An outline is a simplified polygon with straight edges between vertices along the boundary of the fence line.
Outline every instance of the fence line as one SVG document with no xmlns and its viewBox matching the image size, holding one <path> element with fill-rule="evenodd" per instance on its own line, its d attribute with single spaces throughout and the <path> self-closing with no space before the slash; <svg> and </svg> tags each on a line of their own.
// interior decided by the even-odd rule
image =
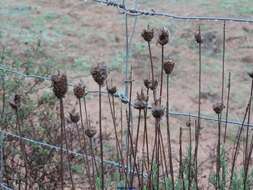
<svg viewBox="0 0 253 190">
<path fill-rule="evenodd" d="M 112 0 L 94 0 L 95 2 L 109 6 L 115 7 L 124 13 L 129 15 L 132 16 L 154 16 L 165 17 L 178 20 L 195 20 L 214 21 L 227 21 L 245 23 L 253 23 L 253 18 L 243 18 L 230 17 L 226 17 L 206 16 L 181 16 L 175 15 L 171 13 L 161 12 L 163 11 L 157 11 L 152 9 L 152 11 L 140 10 L 142 9 L 129 8 L 122 4 Z"/>
<path fill-rule="evenodd" d="M 47 80 L 52 80 L 50 79 L 52 78 L 43 76 L 35 75 L 27 75 L 21 72 L 8 68 L 5 66 L 0 64 L 0 70 L 1 70 L 18 75 L 19 75 L 26 78 L 39 78 Z M 199 117 L 195 114 L 184 112 L 179 112 L 169 111 L 169 113 L 170 115 L 175 117 L 178 116 L 189 117 L 193 118 L 197 118 Z M 125 93 L 118 92 L 117 93 L 115 96 L 116 97 L 126 104 L 129 103 L 129 99 L 123 94 Z M 214 122 L 218 121 L 218 119 L 205 114 L 201 114 L 200 119 L 206 120 L 209 121 L 214 121 Z M 241 126 L 242 124 L 243 123 L 235 120 L 228 120 L 227 123 L 233 125 Z M 94 90 L 92 91 L 87 91 L 86 95 L 87 94 L 95 94 L 99 93 L 98 91 Z M 253 124 L 248 124 L 250 125 L 245 124 L 242 126 L 246 126 L 253 127 Z M 221 120 L 222 123 L 226 123 L 226 120 L 224 119 Z M 152 109 L 151 105 L 148 105 L 148 109 Z M 106 94 L 108 93 L 104 91 L 101 93 Z M 134 106 L 133 102 L 130 106 Z"/>
<path fill-rule="evenodd" d="M 14 190 L 10 188 L 6 185 L 7 184 L 2 183 L 0 183 L 0 188 L 1 186 L 2 190 Z"/>
<path fill-rule="evenodd" d="M 0 129 L 0 133 L 7 137 L 9 137 L 8 136 L 13 138 L 20 139 L 29 143 L 38 145 L 42 147 L 46 147 L 50 149 L 52 149 L 56 151 L 60 151 L 61 149 L 61 147 L 43 142 L 42 141 L 38 141 L 24 137 L 17 135 L 1 130 Z M 110 165 L 117 168 L 124 168 L 128 173 L 129 174 L 137 175 L 137 173 L 130 169 L 127 165 L 123 166 L 119 163 L 115 161 L 109 160 L 104 160 L 103 162 L 108 165 Z M 80 157 L 87 156 L 87 157 L 90 161 L 92 158 L 92 156 L 84 153 L 80 153 L 72 150 L 68 150 L 67 152 L 67 149 L 63 148 L 63 152 Z M 97 162 L 101 162 L 101 161 L 100 157 L 95 156 L 95 161 Z M 143 173 L 143 176 L 146 177 L 147 175 L 147 173 Z M 140 176 L 140 173 L 139 174 Z"/>
</svg>

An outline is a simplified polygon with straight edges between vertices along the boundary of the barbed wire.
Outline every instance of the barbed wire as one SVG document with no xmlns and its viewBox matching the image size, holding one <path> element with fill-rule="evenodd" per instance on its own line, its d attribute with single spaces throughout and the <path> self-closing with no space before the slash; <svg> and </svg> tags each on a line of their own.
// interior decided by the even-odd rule
<svg viewBox="0 0 253 190">
<path fill-rule="evenodd" d="M 15 74 L 15 75 L 19 75 L 25 78 L 38 78 L 46 80 L 51 80 L 51 77 L 48 77 L 36 75 L 27 75 L 19 71 L 15 70 L 12 69 L 0 64 L 0 70 Z M 169 111 L 169 114 L 174 117 L 179 116 L 194 118 L 198 118 L 198 116 L 199 115 L 186 112 L 181 112 Z M 129 103 L 129 99 L 125 96 L 123 92 L 117 92 L 115 95 L 115 97 L 125 104 Z M 238 121 L 232 120 L 231 119 L 226 121 L 227 120 L 223 119 L 222 118 L 221 123 L 225 123 L 227 122 L 228 124 L 240 126 L 242 125 L 242 122 Z M 219 120 L 206 114 L 201 114 L 200 117 L 200 119 L 217 122 Z M 96 90 L 90 90 L 92 91 L 87 91 L 86 94 L 97 94 L 100 92 Z M 245 126 L 253 127 L 253 124 L 248 124 L 250 125 L 245 124 L 242 126 L 247 127 Z M 151 109 L 152 107 L 151 105 L 147 105 L 148 109 Z M 102 91 L 103 94 L 107 94 L 107 92 L 106 91 Z M 134 107 L 134 103 L 131 103 L 131 106 Z M 73 86 L 75 85 L 70 85 Z"/>
<path fill-rule="evenodd" d="M 2 190 L 14 190 L 10 188 L 5 184 L 3 183 L 0 183 L 0 186 Z"/>
<path fill-rule="evenodd" d="M 171 13 L 161 12 L 163 11 L 157 11 L 152 9 L 152 11 L 142 10 L 141 9 L 129 8 L 127 6 L 112 0 L 94 0 L 95 2 L 109 6 L 115 7 L 121 11 L 123 13 L 127 14 L 131 16 L 156 16 L 165 17 L 178 20 L 195 20 L 214 21 L 227 21 L 245 23 L 253 23 L 253 18 L 245 18 L 227 17 L 207 16 L 183 16 L 175 15 Z"/>
<path fill-rule="evenodd" d="M 1 130 L 0 129 L 0 133 L 4 135 L 6 137 L 10 137 L 18 139 L 22 139 L 22 140 L 32 144 L 34 144 L 54 150 L 57 152 L 61 150 L 61 147 L 55 145 L 49 144 L 44 142 L 31 139 L 14 134 Z M 132 169 L 125 165 L 124 166 L 121 164 L 115 161 L 109 160 L 103 160 L 104 164 L 110 165 L 117 168 L 123 168 L 129 173 L 127 174 L 137 175 L 137 173 L 132 170 Z M 90 160 L 94 159 L 93 158 L 92 156 L 84 153 L 80 153 L 72 150 L 68 150 L 64 148 L 63 147 L 63 152 L 69 154 L 69 155 L 73 155 L 78 157 L 82 157 L 85 156 Z M 96 162 L 101 162 L 101 161 L 100 157 L 94 156 Z M 143 176 L 145 177 L 148 175 L 145 173 L 143 173 Z M 138 176 L 140 173 L 139 171 Z"/>
</svg>

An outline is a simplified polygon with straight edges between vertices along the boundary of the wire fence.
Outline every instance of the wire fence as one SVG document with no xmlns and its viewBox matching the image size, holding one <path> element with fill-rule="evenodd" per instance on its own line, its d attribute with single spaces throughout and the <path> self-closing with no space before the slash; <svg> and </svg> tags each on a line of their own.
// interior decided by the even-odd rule
<svg viewBox="0 0 253 190">
<path fill-rule="evenodd" d="M 52 80 L 50 79 L 52 78 L 48 76 L 32 75 L 27 75 L 21 72 L 5 66 L 0 64 L 0 70 L 17 75 L 21 76 L 25 78 L 33 78 L 42 79 L 48 81 Z M 182 112 L 169 111 L 169 113 L 170 115 L 175 117 L 179 116 L 195 118 L 199 118 L 197 114 Z M 240 121 L 232 120 L 230 119 L 226 121 L 225 119 L 220 120 L 222 121 L 220 122 L 225 123 L 227 122 L 228 124 L 240 126 L 242 125 L 246 127 L 246 126 L 253 127 L 253 125 L 252 124 L 246 125 L 248 124 L 244 124 Z M 117 92 L 115 95 L 118 99 L 126 104 L 130 103 L 128 97 L 123 94 L 125 93 Z M 210 121 L 214 121 L 215 122 L 219 120 L 207 114 L 201 114 L 200 118 L 204 120 Z M 88 94 L 97 94 L 100 92 L 96 91 L 89 91 L 89 90 L 85 93 Z M 151 105 L 147 105 L 149 110 L 150 109 L 153 107 Z M 101 93 L 106 94 L 107 94 L 106 90 Z M 134 105 L 135 104 L 131 103 L 131 106 L 134 107 Z M 74 86 L 73 84 L 70 86 Z"/>
<path fill-rule="evenodd" d="M 137 6 L 137 0 L 135 2 L 134 8 L 127 7 L 124 0 L 122 4 L 117 1 L 109 0 L 93 0 L 93 1 L 104 5 L 111 6 L 117 8 L 120 12 L 124 14 L 125 18 L 125 36 L 126 40 L 125 45 L 125 66 L 124 70 L 125 80 L 125 92 L 123 93 L 120 92 L 115 95 L 118 98 L 123 102 L 127 104 L 129 101 L 127 96 L 128 92 L 128 83 L 126 82 L 128 79 L 128 59 L 129 53 L 131 49 L 131 43 L 135 32 L 135 28 L 137 24 L 137 18 L 140 16 L 147 16 L 164 17 L 179 20 L 194 21 L 192 20 L 217 21 L 247 23 L 253 24 L 253 18 L 240 18 L 226 17 L 204 16 L 183 16 L 175 15 L 170 13 L 154 10 L 150 11 L 138 9 Z M 17 70 L 13 68 L 7 67 L 6 65 L 0 64 L 0 69 L 4 72 L 9 74 L 13 74 L 25 78 L 32 79 L 36 79 L 44 81 L 50 81 L 52 76 L 43 76 L 32 74 L 26 74 Z M 0 133 L 6 137 L 10 137 L 23 140 L 29 143 L 38 145 L 46 148 L 53 149 L 58 152 L 61 148 L 58 146 L 20 136 L 1 130 Z M 170 111 L 169 114 L 174 117 L 181 116 L 183 117 L 198 118 L 197 114 Z M 230 120 L 221 120 L 222 123 L 227 123 L 231 125 L 240 126 L 246 126 L 253 127 L 252 123 L 251 125 L 244 124 L 240 121 Z M 129 36 L 128 26 L 128 22 L 127 15 L 136 17 L 134 23 L 132 32 Z M 117 162 L 110 160 L 104 160 L 104 164 L 110 165 L 117 168 L 122 168 L 122 165 Z M 219 120 L 206 114 L 201 114 L 200 118 L 204 120 L 217 122 Z M 63 151 L 70 154 L 74 155 L 78 157 L 83 156 L 84 154 L 72 150 L 68 151 L 65 148 Z M 13 190 L 4 184 L 1 179 L 0 183 L 1 189 Z M 87 91 L 87 94 L 97 94 L 99 91 Z M 100 163 L 100 158 L 96 157 L 96 161 Z M 69 82 L 69 86 L 73 86 L 75 85 Z M 89 155 L 87 155 L 89 159 L 93 158 Z M 152 108 L 149 104 L 147 108 Z M 2 162 L 1 160 L 1 172 L 2 170 Z M 126 170 L 128 166 L 124 166 Z M 104 95 L 108 92 L 103 92 Z M 133 104 L 130 106 L 134 106 Z M 2 151 L 1 156 L 2 158 Z"/>
<path fill-rule="evenodd" d="M 154 16 L 165 17 L 178 20 L 183 20 L 190 21 L 194 20 L 213 21 L 228 21 L 232 22 L 249 23 L 253 24 L 253 18 L 244 18 L 226 17 L 206 16 L 180 16 L 165 12 L 159 11 L 152 9 L 152 11 L 143 10 L 134 8 L 129 8 L 124 4 L 116 2 L 118 1 L 108 0 L 94 0 L 95 2 L 109 6 L 115 7 L 121 11 L 121 12 L 131 16 Z"/>
</svg>

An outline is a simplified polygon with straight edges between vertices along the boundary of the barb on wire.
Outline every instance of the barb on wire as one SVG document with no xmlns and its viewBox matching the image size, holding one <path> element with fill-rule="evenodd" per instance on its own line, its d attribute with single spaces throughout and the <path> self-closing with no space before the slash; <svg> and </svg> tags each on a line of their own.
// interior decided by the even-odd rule
<svg viewBox="0 0 253 190">
<path fill-rule="evenodd" d="M 95 2 L 107 5 L 107 6 L 111 6 L 116 7 L 122 12 L 131 16 L 142 16 L 140 15 L 147 16 L 155 16 L 166 17 L 178 20 L 196 20 L 215 21 L 226 21 L 246 23 L 253 23 L 253 18 L 242 18 L 230 17 L 226 17 L 206 16 L 180 16 L 169 13 L 154 10 L 150 11 L 142 10 L 138 9 L 128 8 L 124 5 L 119 3 L 112 0 L 94 0 Z"/>
</svg>

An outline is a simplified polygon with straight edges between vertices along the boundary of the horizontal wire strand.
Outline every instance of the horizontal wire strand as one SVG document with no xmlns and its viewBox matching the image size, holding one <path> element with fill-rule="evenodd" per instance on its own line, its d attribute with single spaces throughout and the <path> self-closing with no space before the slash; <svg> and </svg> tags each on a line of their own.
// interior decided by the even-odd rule
<svg viewBox="0 0 253 190">
<path fill-rule="evenodd" d="M 27 75 L 21 72 L 14 70 L 10 68 L 5 67 L 5 66 L 0 64 L 0 70 L 15 74 L 15 75 L 19 75 L 25 78 L 35 78 L 42 79 L 50 81 L 52 77 L 48 77 L 36 75 Z M 183 112 L 179 112 L 169 111 L 169 114 L 176 117 L 177 116 L 189 117 L 190 116 L 192 118 L 197 118 L 199 117 L 195 114 Z M 129 102 L 128 98 L 123 94 L 125 93 L 118 93 L 114 96 L 118 98 L 122 101 L 122 102 L 126 104 Z M 218 121 L 217 118 L 211 117 L 206 114 L 201 114 L 200 118 L 204 120 L 211 121 Z M 233 120 L 228 120 L 227 123 L 233 125 L 238 125 L 238 126 L 242 125 L 242 122 L 237 121 Z M 87 91 L 86 94 L 98 94 L 99 92 L 100 91 L 93 90 L 91 91 Z M 246 124 L 243 126 L 247 127 L 245 126 L 253 127 L 252 123 L 248 125 Z M 226 120 L 224 119 L 221 120 L 222 123 L 226 123 Z M 149 104 L 147 109 L 151 109 L 152 108 Z M 108 93 L 104 91 L 101 93 L 106 94 Z M 132 103 L 131 104 L 134 108 L 134 104 Z M 73 85 L 72 85 L 70 86 L 75 86 Z"/>
<path fill-rule="evenodd" d="M 131 16 L 155 16 L 166 17 L 171 18 L 177 20 L 195 20 L 214 21 L 227 21 L 245 23 L 253 23 L 253 18 L 242 18 L 230 17 L 226 17 L 206 16 L 180 16 L 169 13 L 158 11 L 152 9 L 152 11 L 140 10 L 141 9 L 128 8 L 124 5 L 120 3 L 110 0 L 94 0 L 95 2 L 109 6 L 115 7 L 122 11 L 122 12 Z"/>
</svg>

